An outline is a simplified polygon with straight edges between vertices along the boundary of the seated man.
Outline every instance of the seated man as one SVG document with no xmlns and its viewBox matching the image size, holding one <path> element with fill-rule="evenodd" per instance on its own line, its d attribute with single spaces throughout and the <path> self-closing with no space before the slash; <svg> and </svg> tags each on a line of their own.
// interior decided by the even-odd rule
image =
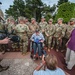
<svg viewBox="0 0 75 75">
<path fill-rule="evenodd" d="M 34 58 L 35 59 L 37 49 L 38 49 L 38 53 L 40 59 L 42 55 L 42 52 L 43 46 L 42 46 L 45 39 L 44 38 L 43 34 L 39 32 L 38 28 L 33 35 L 32 35 L 30 39 L 33 43 L 32 42 L 34 53 L 33 59 Z"/>
</svg>

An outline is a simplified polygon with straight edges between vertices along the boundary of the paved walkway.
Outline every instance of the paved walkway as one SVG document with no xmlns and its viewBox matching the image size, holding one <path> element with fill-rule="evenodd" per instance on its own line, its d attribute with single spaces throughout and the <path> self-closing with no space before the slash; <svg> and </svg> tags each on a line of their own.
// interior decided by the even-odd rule
<svg viewBox="0 0 75 75">
<path fill-rule="evenodd" d="M 8 70 L 1 72 L 0 71 L 0 75 L 32 75 L 33 72 L 37 65 L 38 64 L 42 61 L 36 61 L 34 62 L 30 57 L 30 52 L 29 52 L 24 56 L 20 53 L 22 52 L 7 52 L 3 55 L 0 55 L 0 58 L 4 58 L 3 59 L 0 64 L 4 66 L 7 65 L 11 66 L 10 67 Z M 63 69 L 63 70 L 71 75 L 75 75 L 74 73 L 75 69 L 71 70 L 73 71 L 65 70 L 64 69 L 64 65 L 65 67 L 64 61 L 65 63 L 64 58 L 64 54 L 60 52 L 55 52 L 57 51 L 53 50 L 49 53 L 56 55 L 58 60 L 58 66 Z M 68 74 L 67 73 L 67 75 L 68 75 Z"/>
<path fill-rule="evenodd" d="M 0 64 L 4 66 L 6 65 L 10 65 L 10 68 L 8 70 L 1 72 L 0 71 L 0 75 L 32 75 L 32 74 L 34 70 L 37 65 L 35 62 L 33 62 L 31 58 L 29 58 L 28 54 L 29 56 L 29 52 L 26 56 L 22 56 L 20 52 L 16 53 L 16 52 L 11 53 L 13 52 L 9 53 L 9 52 L 5 54 L 2 56 L 4 58 L 1 62 Z"/>
</svg>

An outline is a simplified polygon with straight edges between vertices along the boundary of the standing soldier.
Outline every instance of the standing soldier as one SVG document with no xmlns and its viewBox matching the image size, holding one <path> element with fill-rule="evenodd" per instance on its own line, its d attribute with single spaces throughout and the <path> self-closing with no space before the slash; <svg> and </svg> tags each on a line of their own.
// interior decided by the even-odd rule
<svg viewBox="0 0 75 75">
<path fill-rule="evenodd" d="M 55 31 L 55 26 L 52 24 L 53 20 L 54 19 L 49 19 L 48 23 L 50 23 L 46 26 L 45 33 L 47 37 L 48 49 L 49 52 L 52 46 L 52 39 L 54 35 Z"/>
<path fill-rule="evenodd" d="M 19 23 L 20 24 L 16 25 L 15 30 L 16 34 L 20 37 L 20 44 L 23 45 L 19 47 L 22 48 L 22 54 L 25 55 L 27 51 L 28 41 L 28 35 L 29 29 L 27 25 L 25 24 L 24 23 L 24 17 L 19 17 L 18 19 Z"/>
<path fill-rule="evenodd" d="M 16 25 L 15 24 L 15 19 L 13 17 L 9 17 L 9 23 L 5 25 L 7 25 L 6 28 L 7 32 L 11 37 L 14 36 L 14 29 Z M 10 44 L 13 49 L 16 47 L 17 47 L 15 43 L 11 43 L 11 40 L 10 43 L 9 42 L 8 47 L 10 47 Z M 8 50 L 9 50 L 9 49 L 8 48 Z"/>
<path fill-rule="evenodd" d="M 44 16 L 43 18 L 42 16 L 41 21 L 39 24 L 40 31 L 42 32 L 45 38 L 45 45 L 47 45 L 47 37 L 45 35 L 45 29 L 47 25 L 47 21 L 46 23 Z"/>
<path fill-rule="evenodd" d="M 40 29 L 43 34 L 47 25 L 47 21 L 46 23 L 44 16 L 43 18 L 42 16 L 41 21 L 39 24 Z"/>
<path fill-rule="evenodd" d="M 35 19 L 36 18 L 31 18 L 31 23 L 29 25 L 30 32 L 29 33 L 29 38 L 30 38 L 37 28 L 38 30 L 39 28 L 39 27 Z M 32 42 L 30 42 L 30 51 L 32 51 Z"/>
<path fill-rule="evenodd" d="M 54 38 L 53 41 L 55 41 L 53 43 L 55 42 L 55 44 L 54 45 L 56 46 L 56 51 L 58 52 L 60 47 L 61 47 L 62 44 L 62 38 L 64 37 L 65 34 L 65 30 L 63 26 L 63 23 L 62 23 L 63 22 L 63 19 L 61 18 L 58 19 L 58 23 L 55 26 L 56 27 L 56 30 L 54 35 Z M 56 45 L 55 44 L 56 44 Z"/>
<path fill-rule="evenodd" d="M 0 40 L 3 40 L 2 37 L 4 34 L 5 36 L 4 31 L 5 33 L 4 29 L 4 26 L 0 21 Z M 2 50 L 2 53 L 5 53 L 5 45 L 1 45 L 0 43 L 0 53 Z"/>
<path fill-rule="evenodd" d="M 72 31 L 75 27 L 75 18 L 71 18 L 70 21 L 71 22 L 67 25 L 66 29 L 66 33 L 65 38 L 66 36 L 66 43 L 70 37 L 70 35 Z"/>
<path fill-rule="evenodd" d="M 35 19 L 36 18 L 31 18 L 31 23 L 29 24 L 30 34 L 29 32 L 31 38 L 31 35 L 36 31 L 34 30 L 39 29 L 39 27 Z"/>
<path fill-rule="evenodd" d="M 29 18 L 25 18 L 25 20 L 24 20 L 26 25 L 29 25 L 30 23 L 28 19 Z"/>
<path fill-rule="evenodd" d="M 7 27 L 8 33 L 12 33 L 13 29 L 14 31 L 15 26 L 15 22 L 14 18 L 10 18 L 10 22 Z"/>
</svg>

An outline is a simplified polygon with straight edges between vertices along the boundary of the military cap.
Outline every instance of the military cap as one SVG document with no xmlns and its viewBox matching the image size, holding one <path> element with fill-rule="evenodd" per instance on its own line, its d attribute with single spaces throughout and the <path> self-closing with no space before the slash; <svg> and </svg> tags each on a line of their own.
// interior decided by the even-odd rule
<svg viewBox="0 0 75 75">
<path fill-rule="evenodd" d="M 63 22 L 63 18 L 58 18 L 58 20 L 62 20 Z"/>
<path fill-rule="evenodd" d="M 19 22 L 20 20 L 24 20 L 24 17 L 20 16 L 21 17 L 18 17 Z"/>
<path fill-rule="evenodd" d="M 39 29 L 36 29 L 35 32 L 39 32 Z"/>
<path fill-rule="evenodd" d="M 13 20 L 15 19 L 11 16 L 10 16 L 6 19 Z"/>
<path fill-rule="evenodd" d="M 75 18 L 71 18 L 70 21 L 71 22 L 75 22 Z"/>
<path fill-rule="evenodd" d="M 53 19 L 50 19 L 48 20 L 53 22 Z"/>
<path fill-rule="evenodd" d="M 24 20 L 26 20 L 26 17 L 24 17 Z"/>
<path fill-rule="evenodd" d="M 42 15 L 41 19 L 45 18 L 44 19 L 46 18 L 43 16 Z"/>
<path fill-rule="evenodd" d="M 35 18 L 31 18 L 31 20 L 37 20 Z"/>
</svg>

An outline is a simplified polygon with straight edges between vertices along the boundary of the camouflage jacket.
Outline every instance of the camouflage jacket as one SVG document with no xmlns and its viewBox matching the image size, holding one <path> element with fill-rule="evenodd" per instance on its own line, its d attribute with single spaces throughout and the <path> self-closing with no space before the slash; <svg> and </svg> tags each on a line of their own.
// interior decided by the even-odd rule
<svg viewBox="0 0 75 75">
<path fill-rule="evenodd" d="M 52 23 L 52 25 L 47 25 L 45 29 L 45 33 L 49 35 L 49 36 L 53 36 L 55 32 L 55 27 Z"/>
<path fill-rule="evenodd" d="M 26 37 L 27 38 L 28 37 L 29 27 L 25 24 L 19 24 L 15 26 L 15 31 L 17 35 L 21 37 L 21 39 L 24 39 L 24 41 Z"/>
<path fill-rule="evenodd" d="M 70 36 L 72 31 L 75 27 L 74 25 L 67 25 L 66 30 L 66 34 L 65 36 L 68 40 Z"/>
<path fill-rule="evenodd" d="M 56 25 L 55 26 L 55 32 L 54 37 L 63 38 L 65 35 L 66 29 L 64 24 L 60 25 L 58 24 Z"/>
<path fill-rule="evenodd" d="M 47 22 L 40 22 L 39 25 L 40 31 L 43 32 L 44 32 L 45 29 L 47 25 Z"/>
</svg>

